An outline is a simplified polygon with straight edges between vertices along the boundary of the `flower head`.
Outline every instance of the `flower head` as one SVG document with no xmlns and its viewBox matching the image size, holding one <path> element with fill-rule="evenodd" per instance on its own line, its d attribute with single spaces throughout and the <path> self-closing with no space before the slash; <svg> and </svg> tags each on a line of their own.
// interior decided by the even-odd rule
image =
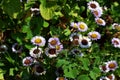
<svg viewBox="0 0 120 80">
<path fill-rule="evenodd" d="M 70 26 L 76 29 L 78 28 L 78 27 L 77 23 L 73 22 L 71 22 Z"/>
<path fill-rule="evenodd" d="M 31 49 L 29 54 L 31 54 L 29 55 L 35 58 L 39 58 L 41 56 L 42 52 L 43 52 L 41 48 L 35 47 Z"/>
<path fill-rule="evenodd" d="M 101 7 L 97 8 L 99 9 L 92 10 L 93 15 L 96 17 L 101 17 L 103 13 L 103 11 Z"/>
<path fill-rule="evenodd" d="M 57 77 L 56 80 L 68 80 L 64 77 Z"/>
<path fill-rule="evenodd" d="M 8 50 L 7 46 L 3 44 L 4 45 L 0 45 L 0 53 L 4 53 Z"/>
<path fill-rule="evenodd" d="M 79 39 L 83 36 L 77 33 L 72 33 L 70 36 L 70 41 L 75 45 L 79 45 Z"/>
<path fill-rule="evenodd" d="M 82 22 L 78 22 L 78 30 L 82 32 L 83 32 L 87 31 L 88 27 L 86 24 L 87 23 Z"/>
<path fill-rule="evenodd" d="M 32 16 L 35 16 L 40 14 L 40 12 L 39 8 L 30 8 L 30 9 L 32 13 L 31 17 Z"/>
<path fill-rule="evenodd" d="M 17 43 L 16 43 L 12 45 L 12 51 L 16 53 L 21 53 L 23 48 L 22 46 Z"/>
<path fill-rule="evenodd" d="M 60 44 L 59 38 L 55 37 L 53 38 L 49 38 L 48 43 L 49 47 L 51 48 L 55 48 L 56 45 Z"/>
<path fill-rule="evenodd" d="M 120 24 L 116 23 L 113 23 L 112 26 L 113 29 L 120 30 Z"/>
<path fill-rule="evenodd" d="M 89 1 L 91 2 L 87 3 L 88 7 L 88 9 L 92 10 L 90 11 L 98 9 L 100 7 L 98 2 L 94 1 Z"/>
<path fill-rule="evenodd" d="M 96 40 L 101 38 L 101 36 L 99 32 L 95 31 L 91 32 L 89 32 L 88 35 L 89 38 L 93 40 Z"/>
<path fill-rule="evenodd" d="M 116 47 L 120 48 L 120 39 L 118 38 L 113 38 L 112 41 L 112 45 L 113 43 L 114 47 Z"/>
<path fill-rule="evenodd" d="M 38 75 L 43 75 L 47 72 L 46 71 L 42 65 L 38 63 L 36 63 L 33 68 L 34 74 L 40 76 Z"/>
<path fill-rule="evenodd" d="M 45 53 L 49 58 L 57 57 L 58 53 L 56 50 L 56 48 L 46 48 Z"/>
<path fill-rule="evenodd" d="M 118 67 L 118 66 L 117 62 L 113 60 L 114 61 L 109 61 L 106 63 L 106 67 L 113 71 L 115 71 Z"/>
<path fill-rule="evenodd" d="M 32 38 L 31 41 L 34 45 L 39 46 L 44 46 L 46 42 L 45 38 L 41 36 L 36 36 Z"/>
<path fill-rule="evenodd" d="M 92 42 L 91 42 L 90 38 L 86 37 L 83 36 L 82 39 L 79 39 L 79 43 L 81 48 L 89 48 L 90 47 Z"/>
<path fill-rule="evenodd" d="M 105 20 L 104 20 L 101 18 L 95 18 L 96 23 L 99 25 L 105 26 L 106 24 Z"/>
<path fill-rule="evenodd" d="M 61 44 L 56 45 L 55 48 L 57 52 L 58 52 L 62 51 L 63 47 L 64 46 L 60 43 Z"/>
<path fill-rule="evenodd" d="M 115 75 L 113 74 L 109 75 L 107 77 L 108 80 L 115 80 Z"/>
<path fill-rule="evenodd" d="M 22 62 L 23 64 L 23 66 L 29 66 L 33 64 L 33 58 L 29 57 L 25 57 Z"/>
<path fill-rule="evenodd" d="M 99 67 L 102 72 L 106 72 L 105 73 L 110 71 L 110 69 L 106 67 L 106 64 L 102 65 L 99 66 Z"/>
</svg>

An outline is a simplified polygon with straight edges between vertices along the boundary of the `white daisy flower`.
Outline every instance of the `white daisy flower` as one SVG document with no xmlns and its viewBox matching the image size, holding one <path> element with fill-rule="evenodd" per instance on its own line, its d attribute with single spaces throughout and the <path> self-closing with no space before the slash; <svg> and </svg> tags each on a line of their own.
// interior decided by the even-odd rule
<svg viewBox="0 0 120 80">
<path fill-rule="evenodd" d="M 35 64 L 33 68 L 34 74 L 39 76 L 40 75 L 45 75 L 46 71 L 43 66 L 37 63 L 38 64 Z"/>
<path fill-rule="evenodd" d="M 68 80 L 64 77 L 57 77 L 56 80 Z"/>
<path fill-rule="evenodd" d="M 79 43 L 81 48 L 89 48 L 90 47 L 92 42 L 91 42 L 90 38 L 86 37 L 83 36 L 82 39 L 79 39 Z"/>
<path fill-rule="evenodd" d="M 22 46 L 17 43 L 16 43 L 12 45 L 12 51 L 15 53 L 21 53 L 23 48 Z"/>
<path fill-rule="evenodd" d="M 57 56 L 58 54 L 55 48 L 46 48 L 45 50 L 45 54 L 50 58 L 58 57 Z"/>
<path fill-rule="evenodd" d="M 79 45 L 79 39 L 83 36 L 77 33 L 72 33 L 70 36 L 70 41 L 75 45 Z"/>
<path fill-rule="evenodd" d="M 101 38 L 101 34 L 100 33 L 96 31 L 93 31 L 88 33 L 88 37 L 93 40 L 96 40 Z"/>
<path fill-rule="evenodd" d="M 106 24 L 105 20 L 104 20 L 101 18 L 95 18 L 96 23 L 99 25 L 105 26 Z"/>
<path fill-rule="evenodd" d="M 57 45 L 56 44 L 55 48 L 57 52 L 59 52 L 63 49 L 63 45 L 61 43 Z"/>
<path fill-rule="evenodd" d="M 120 24 L 116 23 L 113 23 L 112 26 L 113 30 L 114 29 L 120 30 Z"/>
<path fill-rule="evenodd" d="M 109 61 L 106 63 L 106 67 L 113 71 L 115 71 L 118 67 L 118 66 L 117 62 L 113 60 L 114 61 Z"/>
<path fill-rule="evenodd" d="M 103 76 L 99 79 L 102 80 L 110 80 L 106 77 Z"/>
<path fill-rule="evenodd" d="M 88 30 L 88 26 L 83 22 L 78 22 L 78 30 L 82 32 L 84 32 Z"/>
<path fill-rule="evenodd" d="M 33 58 L 29 57 L 25 57 L 22 62 L 23 64 L 23 66 L 31 66 L 33 63 Z"/>
<path fill-rule="evenodd" d="M 7 46 L 3 44 L 4 45 L 0 45 L 0 53 L 4 53 L 8 50 Z"/>
<path fill-rule="evenodd" d="M 29 55 L 35 58 L 39 58 L 43 52 L 41 48 L 35 47 L 31 49 L 29 54 L 31 54 Z"/>
<path fill-rule="evenodd" d="M 101 17 L 103 13 L 103 11 L 101 7 L 97 8 L 99 9 L 92 10 L 93 15 L 96 17 Z"/>
<path fill-rule="evenodd" d="M 49 47 L 51 48 L 55 48 L 56 45 L 60 44 L 59 38 L 55 37 L 53 38 L 49 38 L 48 43 Z"/>
<path fill-rule="evenodd" d="M 120 48 L 120 39 L 118 38 L 113 38 L 112 41 L 112 45 L 113 43 L 114 47 L 116 47 Z"/>
<path fill-rule="evenodd" d="M 90 11 L 98 9 L 100 7 L 98 2 L 94 1 L 89 1 L 91 2 L 87 3 L 88 7 L 88 9 L 92 10 Z"/>
<path fill-rule="evenodd" d="M 32 38 L 31 41 L 34 45 L 40 46 L 44 46 L 46 42 L 45 38 L 41 36 L 36 36 Z"/>
<path fill-rule="evenodd" d="M 110 69 L 106 67 L 105 63 L 104 65 L 100 65 L 99 67 L 102 72 L 106 73 L 110 71 Z"/>
<path fill-rule="evenodd" d="M 77 23 L 73 22 L 71 22 L 70 26 L 77 29 L 78 27 Z"/>
<path fill-rule="evenodd" d="M 115 76 L 116 75 L 112 74 L 107 76 L 108 80 L 115 80 Z"/>
</svg>

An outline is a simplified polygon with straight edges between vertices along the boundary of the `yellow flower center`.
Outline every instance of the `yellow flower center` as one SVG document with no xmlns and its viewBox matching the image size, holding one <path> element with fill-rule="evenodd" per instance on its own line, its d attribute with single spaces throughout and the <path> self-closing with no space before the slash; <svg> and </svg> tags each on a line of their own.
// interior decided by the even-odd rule
<svg viewBox="0 0 120 80">
<path fill-rule="evenodd" d="M 116 64 L 114 63 L 110 63 L 108 67 L 111 68 L 115 68 L 116 66 Z"/>
<path fill-rule="evenodd" d="M 97 38 L 97 34 L 93 34 L 92 33 L 91 38 Z"/>
<path fill-rule="evenodd" d="M 36 40 L 35 38 L 35 43 L 39 43 L 38 44 L 42 42 L 43 41 L 39 38 L 37 38 Z"/>
<path fill-rule="evenodd" d="M 98 18 L 97 23 L 102 24 L 103 24 L 103 22 L 100 18 L 99 20 Z"/>
<path fill-rule="evenodd" d="M 85 25 L 84 24 L 80 24 L 79 27 L 81 29 L 85 29 Z"/>
<path fill-rule="evenodd" d="M 59 77 L 59 80 L 64 80 L 66 78 L 62 77 Z"/>
<path fill-rule="evenodd" d="M 56 50 L 60 50 L 60 45 L 56 45 Z"/>
<path fill-rule="evenodd" d="M 72 27 L 77 28 L 77 24 L 73 24 L 75 25 Z"/>
</svg>

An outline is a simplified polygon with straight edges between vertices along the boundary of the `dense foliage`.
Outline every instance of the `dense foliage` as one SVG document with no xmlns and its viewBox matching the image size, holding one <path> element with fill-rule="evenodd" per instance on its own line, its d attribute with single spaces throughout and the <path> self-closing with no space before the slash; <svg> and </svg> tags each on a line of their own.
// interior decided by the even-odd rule
<svg viewBox="0 0 120 80">
<path fill-rule="evenodd" d="M 104 78 L 109 78 L 105 80 L 119 80 L 120 78 L 120 48 L 120 20 L 120 0 L 96 0 L 101 8 L 103 12 L 97 17 L 96 17 L 93 10 L 88 7 L 91 0 L 19 0 L 0 0 L 0 65 L 1 73 L 5 80 L 63 80 L 63 77 L 69 80 L 98 80 Z M 96 32 L 94 36 L 89 32 Z M 114 75 L 115 79 L 109 79 Z M 55 39 L 58 43 L 53 40 L 53 42 L 50 40 Z M 86 26 L 86 30 L 81 30 L 85 28 Z M 102 22 L 103 19 L 106 22 Z M 97 23 L 97 19 L 99 19 L 98 21 Z M 58 44 L 54 46 L 54 44 Z M 62 79 L 57 79 L 60 78 Z"/>
</svg>

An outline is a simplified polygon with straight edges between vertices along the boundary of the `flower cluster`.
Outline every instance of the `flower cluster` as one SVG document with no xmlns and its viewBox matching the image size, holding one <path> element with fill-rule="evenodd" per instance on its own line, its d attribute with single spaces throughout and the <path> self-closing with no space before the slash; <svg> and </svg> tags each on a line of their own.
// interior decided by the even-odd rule
<svg viewBox="0 0 120 80">
<path fill-rule="evenodd" d="M 98 25 L 105 26 L 106 24 L 105 20 L 104 20 L 101 18 L 100 17 L 102 16 L 103 12 L 102 7 L 100 7 L 99 3 L 95 1 L 90 1 L 88 4 L 88 9 L 91 10 L 91 11 L 95 17 L 95 20 Z"/>
<path fill-rule="evenodd" d="M 102 66 L 101 64 L 100 67 L 99 67 L 101 71 L 102 72 L 106 73 L 110 71 L 115 71 L 118 67 L 118 65 L 116 61 L 112 60 L 112 61 L 105 62 Z M 115 80 L 115 75 L 113 74 L 110 75 L 105 77 L 101 77 L 100 80 L 105 80 L 103 79 L 110 80 Z"/>
</svg>

